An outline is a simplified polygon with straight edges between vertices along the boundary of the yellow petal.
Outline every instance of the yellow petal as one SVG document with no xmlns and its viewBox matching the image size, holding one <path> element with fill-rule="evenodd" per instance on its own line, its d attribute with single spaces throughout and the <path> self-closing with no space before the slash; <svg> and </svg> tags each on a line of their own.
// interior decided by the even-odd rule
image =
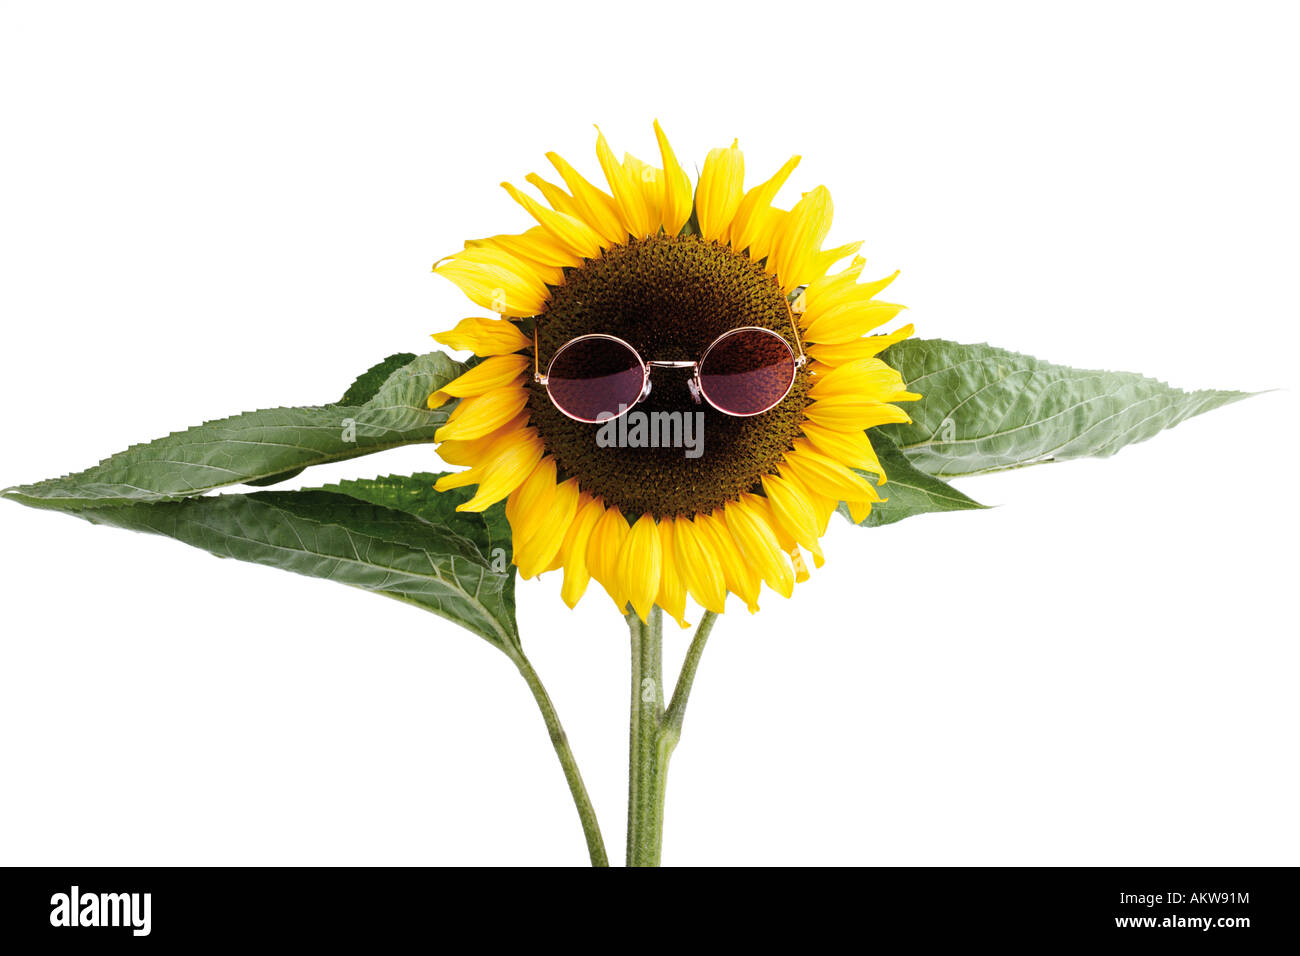
<svg viewBox="0 0 1300 956">
<path fill-rule="evenodd" d="M 550 295 L 543 277 L 538 274 L 537 267 L 523 260 L 518 260 L 497 249 L 478 247 L 464 250 L 435 264 L 432 271 L 456 284 L 473 302 L 500 314 L 513 317 L 529 317 L 541 312 Z"/>
<path fill-rule="evenodd" d="M 825 398 L 811 403 L 803 411 L 808 420 L 839 430 L 864 429 L 888 423 L 906 423 L 911 421 L 910 417 L 895 405 L 850 395 Z M 893 397 L 895 401 L 919 397 L 909 393 Z"/>
<path fill-rule="evenodd" d="M 864 283 L 858 281 L 865 265 L 865 260 L 857 256 L 849 267 L 838 273 L 820 278 L 810 283 L 805 295 L 808 322 L 814 320 L 829 310 L 847 305 L 866 304 L 891 284 L 900 275 L 898 271 L 880 279 Z"/>
<path fill-rule="evenodd" d="M 906 307 L 899 304 L 871 300 L 837 306 L 822 313 L 815 318 L 805 320 L 806 337 L 813 343 L 840 344 L 857 339 L 869 331 L 895 318 Z"/>
<path fill-rule="evenodd" d="M 577 479 L 571 478 L 556 486 L 543 515 L 544 519 L 522 549 L 516 546 L 516 562 L 523 577 L 530 578 L 551 566 L 559 551 L 575 516 L 579 495 Z"/>
<path fill-rule="evenodd" d="M 533 454 L 540 456 L 541 443 L 532 429 L 526 433 L 513 436 L 509 442 L 496 442 L 493 447 L 503 449 L 501 454 L 494 454 L 490 460 L 461 472 L 449 474 L 439 478 L 434 487 L 439 492 L 474 484 L 482 485 L 487 479 L 490 472 L 502 461 L 515 469 L 511 474 L 498 468 L 496 472 L 496 482 L 489 488 L 487 500 L 476 495 L 456 510 L 480 512 L 507 495 L 526 478 L 536 460 Z M 499 490 L 499 495 L 492 497 Z"/>
<path fill-rule="evenodd" d="M 788 550 L 788 556 L 794 570 L 796 583 L 802 583 L 810 579 L 810 574 L 804 561 L 801 553 L 798 548 Z M 824 562 L 824 558 L 817 558 L 817 566 L 820 567 Z"/>
<path fill-rule="evenodd" d="M 625 233 L 639 238 L 650 234 L 650 216 L 640 184 L 634 178 L 634 172 L 618 162 L 605 138 L 598 128 L 597 153 L 599 161 L 610 187 Z"/>
<path fill-rule="evenodd" d="M 556 553 L 544 569 L 542 573 L 559 569 L 564 566 L 564 559 L 562 547 Z"/>
<path fill-rule="evenodd" d="M 802 296 L 810 319 L 834 304 L 838 301 L 838 297 L 853 289 L 865 266 L 866 260 L 859 256 L 854 258 L 849 266 L 837 273 L 823 276 L 810 282 Z"/>
<path fill-rule="evenodd" d="M 784 475 L 788 472 L 792 473 L 813 491 L 836 501 L 851 500 L 874 500 L 878 497 L 873 487 L 866 480 L 835 460 L 816 451 L 806 439 L 795 439 L 793 450 L 787 453 L 778 470 Z"/>
<path fill-rule="evenodd" d="M 434 340 L 452 350 L 472 352 L 477 355 L 485 357 L 512 353 L 531 346 L 531 340 L 515 325 L 507 320 L 482 317 L 470 317 L 461 320 L 453 329 L 432 335 Z"/>
<path fill-rule="evenodd" d="M 448 418 L 448 422 L 435 433 L 435 441 L 439 442 L 451 439 L 462 440 L 479 438 L 499 428 L 519 414 L 527 403 L 529 394 L 522 386 L 501 388 L 485 394 L 461 400 Z"/>
<path fill-rule="evenodd" d="M 630 531 L 628 524 L 617 505 L 606 509 L 590 535 L 586 555 L 587 563 L 591 576 L 601 584 L 622 613 L 627 604 L 628 597 L 619 574 L 619 556 Z"/>
<path fill-rule="evenodd" d="M 539 443 L 540 439 L 535 429 L 523 427 L 521 423 L 526 421 L 527 415 L 520 415 L 496 431 L 474 440 L 459 442 L 445 442 L 438 446 L 439 454 L 452 464 L 468 464 L 472 466 L 464 471 L 443 476 L 435 484 L 435 490 L 439 491 L 479 483 L 490 466 L 500 457 L 504 450 L 524 444 Z"/>
<path fill-rule="evenodd" d="M 444 441 L 436 447 L 440 457 L 450 465 L 475 465 L 489 461 L 489 450 L 492 444 L 525 427 L 529 418 L 529 413 L 525 411 L 508 422 L 496 431 L 475 439 L 460 441 Z"/>
<path fill-rule="evenodd" d="M 622 243 L 627 239 L 613 198 L 592 184 L 574 170 L 572 166 L 554 152 L 546 153 L 548 159 L 560 174 L 571 194 L 575 205 L 582 211 L 576 216 L 593 228 L 603 239 L 615 243 Z"/>
<path fill-rule="evenodd" d="M 872 357 L 851 361 L 818 376 L 808 393 L 814 400 L 833 397 L 854 396 L 882 401 L 891 401 L 907 390 L 900 373 L 878 358 Z"/>
<path fill-rule="evenodd" d="M 673 541 L 675 564 L 686 588 L 696 603 L 707 610 L 717 613 L 723 613 L 727 588 L 726 580 L 709 534 L 688 518 L 680 517 L 675 520 Z"/>
<path fill-rule="evenodd" d="M 734 249 L 741 251 L 756 246 L 764 232 L 763 227 L 766 215 L 771 211 L 771 204 L 780 189 L 801 159 L 797 155 L 790 158 L 773 177 L 745 193 L 738 207 L 729 229 L 729 238 Z M 760 258 L 768 250 L 752 249 L 755 258 Z"/>
<path fill-rule="evenodd" d="M 823 186 L 819 186 L 801 198 L 791 210 L 789 218 L 783 225 L 768 259 L 767 270 L 776 275 L 784 291 L 788 292 L 798 286 L 819 277 L 814 271 L 814 258 L 830 228 L 833 212 L 833 206 L 829 191 Z"/>
<path fill-rule="evenodd" d="M 430 408 L 438 407 L 450 398 L 475 396 L 509 386 L 519 379 L 522 372 L 531 366 L 531 359 L 526 356 L 512 354 L 488 358 L 446 385 L 429 397 L 428 404 Z"/>
<path fill-rule="evenodd" d="M 856 253 L 862 247 L 862 241 L 856 241 L 816 253 L 812 260 L 812 275 L 823 276 L 834 264 L 847 257 Z"/>
<path fill-rule="evenodd" d="M 678 571 L 675 555 L 675 521 L 671 518 L 665 518 L 659 522 L 658 529 L 660 540 L 662 563 L 659 592 L 655 602 L 660 606 L 684 628 L 689 627 L 689 622 L 685 617 L 686 588 Z"/>
<path fill-rule="evenodd" d="M 523 546 L 536 532 L 543 522 L 556 490 L 557 467 L 553 456 L 546 456 L 537 465 L 527 479 L 508 497 L 506 509 L 506 517 L 511 526 L 514 548 L 517 556 Z"/>
<path fill-rule="evenodd" d="M 505 273 L 515 275 L 531 289 L 542 288 L 559 284 L 563 279 L 563 271 L 561 267 L 544 264 L 538 260 L 515 254 L 496 242 L 480 241 L 476 244 L 468 242 L 463 249 L 447 257 L 448 261 L 466 262 L 482 268 L 500 269 Z"/>
<path fill-rule="evenodd" d="M 576 256 L 586 259 L 598 257 L 602 249 L 599 235 L 583 221 L 575 217 L 546 208 L 508 183 L 501 183 L 503 187 L 562 247 Z"/>
<path fill-rule="evenodd" d="M 551 507 L 558 488 L 551 479 L 545 486 L 541 503 L 543 510 L 537 513 L 541 521 L 532 529 L 534 533 L 527 537 L 513 533 L 512 521 L 512 535 L 513 561 L 523 579 L 530 579 L 538 574 L 545 563 L 536 562 L 536 551 L 530 550 L 536 541 Z M 536 467 L 526 480 L 507 497 L 507 506 L 518 497 L 523 489 L 533 483 L 540 469 Z M 560 531 L 561 539 L 564 531 Z"/>
<path fill-rule="evenodd" d="M 564 565 L 564 578 L 561 589 L 561 597 L 570 609 L 574 608 L 584 593 L 590 580 L 587 558 L 588 545 L 592 531 L 603 515 L 604 509 L 600 502 L 582 492 L 575 516 L 566 534 L 560 550 Z"/>
<path fill-rule="evenodd" d="M 837 510 L 840 503 L 838 498 L 826 496 L 815 492 L 796 475 L 787 468 L 781 470 L 781 476 L 800 492 L 805 499 L 810 502 L 816 513 L 818 522 L 817 527 L 819 536 L 825 536 L 831 518 Z"/>
<path fill-rule="evenodd" d="M 695 204 L 701 235 L 708 240 L 722 240 L 727 236 L 731 223 L 743 196 L 743 177 L 744 169 L 743 154 L 735 141 L 730 148 L 710 150 L 697 186 Z"/>
<path fill-rule="evenodd" d="M 804 422 L 801 427 L 803 433 L 818 451 L 852 468 L 880 475 L 883 483 L 884 472 L 866 432 L 861 429 L 838 430 L 811 422 Z"/>
<path fill-rule="evenodd" d="M 660 537 L 653 516 L 644 513 L 633 525 L 620 550 L 618 564 L 618 575 L 622 584 L 622 590 L 642 621 L 646 621 L 658 595 L 662 569 L 662 558 Z"/>
<path fill-rule="evenodd" d="M 461 472 L 451 473 L 442 476 L 435 482 L 434 491 L 443 492 L 477 483 L 481 475 L 481 469 L 471 468 Z"/>
<path fill-rule="evenodd" d="M 788 556 L 790 552 L 798 552 L 797 542 L 793 537 L 780 523 L 776 521 L 770 501 L 766 497 L 756 494 L 747 499 L 748 503 L 767 525 L 781 551 Z"/>
<path fill-rule="evenodd" d="M 708 536 L 715 559 L 720 566 L 729 590 L 742 599 L 751 613 L 759 611 L 758 598 L 761 581 L 758 571 L 747 563 L 723 518 L 723 513 L 720 509 L 709 515 L 698 515 L 695 520 L 697 528 Z"/>
<path fill-rule="evenodd" d="M 914 331 L 913 325 L 909 324 L 889 334 L 867 336 L 844 343 L 834 345 L 824 344 L 809 344 L 805 350 L 811 359 L 830 367 L 835 367 L 858 359 L 874 357 L 890 346 L 911 336 Z"/>
<path fill-rule="evenodd" d="M 655 120 L 654 127 L 660 150 L 664 173 L 663 180 L 663 196 L 661 202 L 661 223 L 667 234 L 671 236 L 679 233 L 690 217 L 692 202 L 691 184 L 687 175 L 678 161 L 658 120 Z"/>
<path fill-rule="evenodd" d="M 794 583 L 801 583 L 811 578 L 797 540 L 785 523 L 778 519 L 776 508 L 771 497 L 752 495 L 748 500 L 754 511 L 771 531 L 786 560 L 783 565 L 787 563 L 792 570 Z M 816 518 L 815 511 L 810 502 L 804 501 L 810 526 L 812 530 L 813 553 L 818 567 L 824 565 L 824 557 L 815 533 Z M 772 476 L 778 481 L 786 481 L 778 476 Z"/>
<path fill-rule="evenodd" d="M 864 283 L 859 283 L 852 287 L 852 293 L 860 297 L 873 298 L 893 283 L 901 273 L 898 269 L 891 274 L 880 279 Z"/>
<path fill-rule="evenodd" d="M 559 186 L 547 180 L 535 173 L 530 173 L 525 176 L 525 180 L 536 188 L 555 211 L 564 213 L 580 219 L 585 219 L 582 211 L 572 196 Z"/>
<path fill-rule="evenodd" d="M 646 235 L 658 235 L 662 223 L 663 171 L 628 153 L 624 153 L 623 166 L 633 187 L 639 194 L 646 213 Z"/>
<path fill-rule="evenodd" d="M 534 226 L 522 234 L 504 234 L 466 242 L 466 248 L 482 247 L 498 249 L 518 259 L 524 259 L 550 269 L 581 266 L 581 259 L 564 247 L 540 226 Z"/>
<path fill-rule="evenodd" d="M 470 500 L 458 506 L 456 511 L 482 512 L 506 497 L 527 479 L 541 458 L 544 451 L 543 442 L 532 428 L 519 434 L 519 440 L 502 447 L 496 457 L 485 466 L 475 494 Z"/>
<path fill-rule="evenodd" d="M 741 494 L 740 500 L 729 501 L 725 508 L 726 525 L 748 563 L 755 568 L 769 586 L 783 596 L 790 597 L 793 591 L 794 575 L 789 560 L 763 515 L 763 506 L 753 494 Z"/>
<path fill-rule="evenodd" d="M 782 528 L 790 538 L 813 554 L 820 561 L 824 558 L 820 543 L 819 517 L 812 502 L 788 479 L 775 475 L 762 477 L 762 484 L 775 524 Z"/>
<path fill-rule="evenodd" d="M 871 501 L 850 501 L 845 503 L 847 504 L 850 512 L 850 518 L 855 524 L 859 524 L 869 516 L 872 506 Z"/>
</svg>

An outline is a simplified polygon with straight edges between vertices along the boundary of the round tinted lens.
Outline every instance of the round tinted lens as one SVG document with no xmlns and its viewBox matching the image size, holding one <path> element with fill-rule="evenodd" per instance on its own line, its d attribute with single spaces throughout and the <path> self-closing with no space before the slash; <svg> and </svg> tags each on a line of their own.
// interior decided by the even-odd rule
<svg viewBox="0 0 1300 956">
<path fill-rule="evenodd" d="M 547 389 L 554 404 L 569 417 L 586 422 L 597 422 L 620 414 L 635 403 L 640 396 L 644 383 L 645 371 L 637 354 L 628 343 L 606 336 L 586 336 L 570 341 L 556 353 L 547 371 Z"/>
<path fill-rule="evenodd" d="M 699 369 L 700 385 L 706 399 L 715 407 L 728 414 L 739 416 L 755 415 L 773 408 L 787 395 L 794 381 L 796 364 L 792 349 L 783 337 L 773 331 L 755 328 L 734 330 L 723 335 L 708 350 Z"/>
</svg>

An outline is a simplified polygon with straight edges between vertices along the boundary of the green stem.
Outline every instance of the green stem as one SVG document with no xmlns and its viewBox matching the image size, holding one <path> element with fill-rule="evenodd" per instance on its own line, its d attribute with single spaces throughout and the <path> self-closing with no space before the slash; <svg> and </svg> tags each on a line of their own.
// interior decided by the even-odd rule
<svg viewBox="0 0 1300 956">
<path fill-rule="evenodd" d="M 716 612 L 706 611 L 698 626 L 682 667 L 670 704 L 665 713 L 664 722 L 665 728 L 672 736 L 674 746 L 679 739 L 688 701 L 700 660 L 709 636 L 717 618 Z"/>
<path fill-rule="evenodd" d="M 656 606 L 645 623 L 634 613 L 627 616 L 631 641 L 631 693 L 627 851 L 627 866 L 659 866 L 661 854 L 664 806 L 669 760 L 679 740 L 686 706 L 701 656 L 716 617 L 712 612 L 705 612 L 689 649 L 670 705 L 665 709 L 662 682 L 662 610 Z"/>
<path fill-rule="evenodd" d="M 662 672 L 662 612 L 657 606 L 652 609 L 647 622 L 642 622 L 634 612 L 627 616 L 631 641 L 631 695 L 629 747 L 629 788 L 626 862 L 628 866 L 659 866 L 662 837 L 663 788 L 667 760 L 660 752 L 660 727 L 663 711 Z"/>
<path fill-rule="evenodd" d="M 609 864 L 595 811 L 582 779 L 580 772 L 555 708 L 536 671 L 520 650 L 510 654 L 528 685 L 539 707 L 574 800 L 584 833 L 592 865 L 606 868 Z"/>
</svg>

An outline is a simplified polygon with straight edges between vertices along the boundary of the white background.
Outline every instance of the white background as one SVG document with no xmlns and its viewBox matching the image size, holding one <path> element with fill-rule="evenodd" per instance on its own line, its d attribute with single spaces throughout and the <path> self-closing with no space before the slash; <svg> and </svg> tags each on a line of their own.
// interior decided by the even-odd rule
<svg viewBox="0 0 1300 956">
<path fill-rule="evenodd" d="M 0 7 L 0 308 L 4 319 L 2 485 L 76 471 L 129 444 L 250 407 L 334 401 L 357 372 L 391 352 L 427 350 L 429 334 L 477 311 L 428 267 L 468 237 L 522 229 L 528 221 L 496 184 L 545 169 L 552 148 L 596 176 L 593 121 L 618 149 L 657 159 L 650 121 L 660 117 L 688 169 L 738 135 L 754 181 L 796 151 L 805 157 L 784 199 L 824 182 L 836 197 L 835 243 L 863 237 L 874 274 L 904 269 L 893 290 L 922 336 L 990 342 L 1077 366 L 1140 370 L 1183 386 L 1281 390 L 1207 415 L 1113 457 L 960 482 L 994 511 L 922 517 L 876 531 L 833 522 L 826 566 L 788 602 L 769 594 L 756 618 L 734 608 L 714 629 L 669 783 L 665 864 L 1297 864 L 1296 553 L 1297 182 L 1295 20 L 1283 4 L 524 4 L 4 4 Z M 52 864 L 408 863 L 583 864 L 586 855 L 567 791 L 526 688 L 504 656 L 443 620 L 358 592 L 4 502 L 0 698 L 0 862 Z M 525 645 L 556 698 L 617 859 L 622 859 L 628 651 L 621 619 L 596 590 L 570 615 L 551 576 L 518 589 Z M 305 482 L 438 467 L 429 445 L 313 471 Z M 673 627 L 667 651 L 673 667 L 689 639 Z"/>
</svg>

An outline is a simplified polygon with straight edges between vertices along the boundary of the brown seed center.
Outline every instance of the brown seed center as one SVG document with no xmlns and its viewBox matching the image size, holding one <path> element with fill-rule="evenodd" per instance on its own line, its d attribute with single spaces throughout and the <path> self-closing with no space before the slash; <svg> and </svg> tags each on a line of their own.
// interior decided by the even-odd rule
<svg viewBox="0 0 1300 956">
<path fill-rule="evenodd" d="M 529 404 L 531 419 L 557 463 L 561 479 L 576 476 L 582 489 L 621 509 L 631 521 L 645 512 L 659 517 L 709 512 L 745 492 L 757 490 L 761 476 L 771 473 L 799 433 L 809 381 L 802 371 L 786 399 L 768 412 L 750 417 L 729 416 L 693 399 L 688 387 L 691 370 L 655 367 L 651 370 L 652 392 L 621 424 L 603 426 L 574 421 L 556 410 L 543 386 L 533 383 Z M 564 284 L 554 288 L 545 311 L 536 319 L 542 370 L 563 344 L 578 336 L 593 333 L 611 334 L 630 343 L 645 361 L 698 360 L 709 345 L 726 331 L 748 325 L 771 329 L 795 346 L 786 299 L 775 279 L 757 263 L 725 246 L 692 235 L 631 240 L 566 273 Z"/>
</svg>

